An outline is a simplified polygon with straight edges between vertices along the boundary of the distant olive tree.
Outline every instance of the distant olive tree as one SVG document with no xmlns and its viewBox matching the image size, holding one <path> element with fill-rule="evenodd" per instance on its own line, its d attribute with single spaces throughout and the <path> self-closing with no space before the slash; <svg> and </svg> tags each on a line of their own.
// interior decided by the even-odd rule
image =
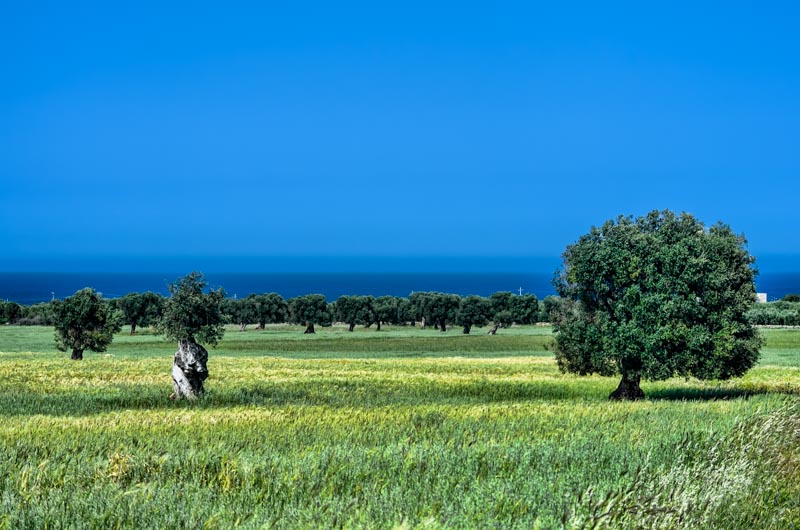
<svg viewBox="0 0 800 530">
<path fill-rule="evenodd" d="M 315 325 L 318 324 L 325 326 L 331 325 L 332 317 L 325 296 L 318 294 L 311 294 L 294 298 L 289 301 L 290 317 L 292 323 L 305 325 L 304 333 L 311 334 L 315 333 Z"/>
<path fill-rule="evenodd" d="M 414 319 L 409 301 L 405 298 L 396 297 L 387 295 L 376 298 L 374 307 L 377 330 L 380 331 L 382 323 L 387 323 L 395 325 L 403 325 L 409 321 L 413 321 Z"/>
<path fill-rule="evenodd" d="M 514 321 L 513 307 L 515 296 L 513 293 L 505 291 L 493 293 L 490 297 L 491 315 L 490 317 L 496 326 L 505 327 L 509 327 Z"/>
<path fill-rule="evenodd" d="M 377 321 L 377 317 L 375 303 L 375 298 L 371 296 L 342 296 L 336 300 L 334 307 L 335 309 L 334 313 L 337 320 L 348 324 L 348 331 L 352 332 L 356 325 L 362 325 L 368 327 Z"/>
<path fill-rule="evenodd" d="M 463 334 L 469 334 L 473 326 L 481 327 L 487 324 L 491 306 L 489 300 L 483 297 L 473 295 L 465 297 L 461 301 L 457 316 L 456 322 L 463 327 Z"/>
<path fill-rule="evenodd" d="M 255 300 L 248 296 L 247 298 L 235 299 L 228 298 L 223 301 L 222 306 L 223 313 L 230 322 L 237 324 L 242 332 L 246 330 L 246 326 L 251 323 L 255 323 L 258 319 L 257 306 Z"/>
<path fill-rule="evenodd" d="M 247 298 L 253 301 L 259 329 L 265 329 L 266 323 L 283 323 L 287 321 L 289 311 L 288 304 L 284 298 L 276 293 L 268 293 L 266 294 L 250 294 Z"/>
<path fill-rule="evenodd" d="M 61 352 L 71 350 L 71 360 L 82 360 L 84 351 L 104 352 L 113 340 L 113 334 L 121 330 L 121 318 L 119 313 L 111 310 L 108 303 L 102 299 L 102 296 L 91 288 L 85 288 L 61 301 L 56 300 L 51 305 L 54 321 L 56 346 Z"/>
<path fill-rule="evenodd" d="M 535 324 L 539 318 L 539 303 L 537 298 L 534 294 L 514 295 L 511 306 L 511 311 L 513 322 L 520 325 L 528 325 Z"/>
<path fill-rule="evenodd" d="M 164 297 L 159 294 L 148 291 L 144 293 L 130 293 L 112 301 L 112 306 L 120 311 L 123 316 L 123 323 L 129 325 L 131 329 L 130 334 L 132 335 L 136 333 L 137 327 L 144 327 L 149 326 L 157 322 L 160 317 L 163 310 L 164 301 Z"/>
<path fill-rule="evenodd" d="M 7 324 L 5 323 L 14 324 L 22 317 L 22 307 L 18 304 L 14 302 L 6 302 L 0 301 L 0 324 Z"/>
</svg>

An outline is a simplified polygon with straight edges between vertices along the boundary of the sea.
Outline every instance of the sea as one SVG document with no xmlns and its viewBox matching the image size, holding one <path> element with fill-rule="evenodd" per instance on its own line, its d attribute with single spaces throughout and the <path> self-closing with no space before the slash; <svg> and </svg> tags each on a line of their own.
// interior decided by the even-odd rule
<svg viewBox="0 0 800 530">
<path fill-rule="evenodd" d="M 244 297 L 251 293 L 263 293 L 276 292 L 286 299 L 307 294 L 322 294 L 330 301 L 344 295 L 388 295 L 405 297 L 416 291 L 435 291 L 465 295 L 487 296 L 499 291 L 534 294 L 540 299 L 555 293 L 552 283 L 553 272 L 503 272 L 365 273 L 208 273 L 205 278 L 211 288 L 223 288 L 229 297 Z M 103 273 L 69 272 L 50 273 L 40 272 L 0 272 L 0 299 L 27 305 L 57 299 L 62 299 L 85 287 L 91 287 L 107 298 L 116 298 L 131 292 L 152 291 L 167 295 L 169 285 L 183 275 L 178 273 L 123 272 Z M 800 273 L 761 274 L 757 279 L 757 291 L 766 293 L 770 301 L 777 300 L 790 293 L 800 293 Z"/>
</svg>

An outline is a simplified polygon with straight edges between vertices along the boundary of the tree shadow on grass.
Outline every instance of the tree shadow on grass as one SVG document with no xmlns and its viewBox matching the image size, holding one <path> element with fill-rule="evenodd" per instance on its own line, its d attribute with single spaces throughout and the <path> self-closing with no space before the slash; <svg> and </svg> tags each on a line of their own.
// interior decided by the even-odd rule
<svg viewBox="0 0 800 530">
<path fill-rule="evenodd" d="M 259 407 L 309 406 L 361 408 L 418 405 L 466 405 L 508 402 L 594 400 L 603 397 L 594 388 L 577 385 L 566 385 L 558 381 L 507 381 L 487 379 L 452 382 L 441 382 L 422 379 L 411 381 L 388 381 L 328 380 L 271 383 L 263 382 L 245 384 L 237 388 L 216 389 L 210 384 L 206 396 L 194 402 L 174 401 L 168 398 L 171 388 L 160 385 L 125 385 L 95 391 L 91 389 L 46 393 L 0 391 L 0 415 L 11 416 L 47 415 L 52 416 L 86 416 L 134 410 L 149 410 L 218 409 L 244 406 Z"/>
<path fill-rule="evenodd" d="M 764 386 L 748 388 L 708 388 L 686 387 L 672 387 L 649 391 L 646 396 L 647 400 L 686 401 L 707 401 L 741 399 L 747 399 L 753 396 L 770 394 L 779 395 L 797 394 L 799 389 L 786 385 L 787 386 L 770 387 Z"/>
<path fill-rule="evenodd" d="M 78 388 L 60 392 L 39 393 L 33 391 L 0 389 L 0 416 L 87 416 L 137 410 L 147 411 L 199 409 L 214 410 L 237 407 L 294 407 L 367 408 L 399 406 L 454 406 L 520 402 L 564 402 L 577 401 L 607 402 L 608 388 L 595 384 L 583 384 L 579 381 L 565 382 L 561 380 L 512 381 L 487 378 L 466 381 L 445 381 L 423 378 L 405 380 L 357 379 L 312 379 L 293 381 L 259 381 L 219 387 L 209 383 L 205 397 L 194 402 L 169 400 L 171 385 L 118 385 L 102 388 Z M 650 390 L 645 397 L 649 400 L 698 401 L 743 399 L 762 394 L 800 394 L 800 387 L 775 385 L 741 388 L 705 387 L 669 387 Z"/>
</svg>

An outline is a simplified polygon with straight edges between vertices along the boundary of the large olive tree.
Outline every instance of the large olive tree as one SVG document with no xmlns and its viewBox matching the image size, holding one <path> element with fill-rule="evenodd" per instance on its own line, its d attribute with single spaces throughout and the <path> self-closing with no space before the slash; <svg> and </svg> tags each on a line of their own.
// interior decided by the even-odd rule
<svg viewBox="0 0 800 530">
<path fill-rule="evenodd" d="M 553 281 L 562 302 L 552 318 L 556 335 L 556 357 L 561 371 L 582 374 L 621 375 L 621 382 L 610 399 L 636 399 L 644 396 L 640 386 L 640 379 L 661 380 L 674 376 L 692 376 L 702 379 L 725 379 L 742 375 L 757 362 L 762 339 L 744 316 L 755 300 L 753 257 L 747 251 L 745 237 L 735 234 L 727 225 L 719 224 L 707 228 L 690 214 L 653 211 L 643 218 L 620 217 L 593 228 L 563 252 L 563 266 Z"/>
<path fill-rule="evenodd" d="M 200 343 L 215 345 L 224 335 L 225 316 L 222 311 L 222 305 L 225 295 L 224 290 L 206 290 L 206 284 L 201 273 L 193 272 L 169 286 L 170 297 L 166 300 L 162 317 L 157 326 L 158 331 L 168 338 L 178 342 L 178 350 L 175 354 L 172 372 L 174 387 L 173 397 L 177 399 L 182 398 L 193 399 L 203 394 L 203 382 L 208 376 L 207 364 L 208 352 Z"/>
</svg>

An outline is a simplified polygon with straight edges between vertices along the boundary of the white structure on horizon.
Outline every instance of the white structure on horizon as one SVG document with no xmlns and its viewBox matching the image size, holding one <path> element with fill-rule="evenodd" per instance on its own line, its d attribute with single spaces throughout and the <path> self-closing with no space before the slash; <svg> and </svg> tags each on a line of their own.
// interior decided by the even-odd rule
<svg viewBox="0 0 800 530">
<path fill-rule="evenodd" d="M 757 299 L 757 303 L 766 303 L 767 301 L 767 293 L 756 293 Z"/>
</svg>

